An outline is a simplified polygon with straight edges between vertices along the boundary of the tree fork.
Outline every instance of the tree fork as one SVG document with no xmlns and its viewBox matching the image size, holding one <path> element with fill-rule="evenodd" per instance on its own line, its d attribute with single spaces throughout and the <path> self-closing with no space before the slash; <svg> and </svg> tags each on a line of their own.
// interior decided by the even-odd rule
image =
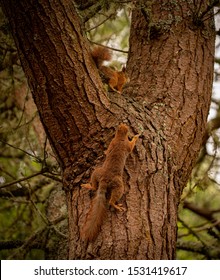
<svg viewBox="0 0 220 280">
<path fill-rule="evenodd" d="M 89 46 L 84 37 L 79 18 L 71 1 L 61 0 L 51 3 L 44 1 L 34 1 L 34 6 L 28 1 L 2 0 L 4 7 L 12 28 L 23 66 L 46 132 L 63 170 L 64 184 L 66 190 L 69 220 L 69 259 L 175 259 L 177 213 L 181 192 L 188 179 L 202 143 L 210 101 L 213 70 L 214 48 L 214 30 L 211 18 L 198 27 L 192 27 L 192 17 L 197 6 L 181 1 L 172 2 L 160 0 L 144 9 L 134 9 L 132 15 L 129 56 L 127 66 L 130 82 L 125 88 L 122 96 L 112 95 L 109 100 L 105 93 L 97 71 L 89 54 Z M 126 121 L 130 128 L 132 135 L 142 132 L 142 138 L 137 144 L 135 151 L 128 159 L 124 173 L 125 194 L 121 201 L 128 211 L 119 214 L 109 209 L 98 238 L 94 243 L 85 244 L 79 240 L 79 231 L 85 219 L 91 199 L 87 192 L 79 188 L 85 172 L 102 160 L 103 152 L 112 138 L 116 127 L 120 121 Z M 205 2 L 201 8 L 206 9 Z"/>
</svg>

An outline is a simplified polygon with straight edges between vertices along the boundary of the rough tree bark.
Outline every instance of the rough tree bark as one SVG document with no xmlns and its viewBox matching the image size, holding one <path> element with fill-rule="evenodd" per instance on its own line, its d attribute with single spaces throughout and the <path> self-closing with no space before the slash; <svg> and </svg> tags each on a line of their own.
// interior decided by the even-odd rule
<svg viewBox="0 0 220 280">
<path fill-rule="evenodd" d="M 177 211 L 181 193 L 186 183 L 199 152 L 206 126 L 206 121 L 210 103 L 213 71 L 214 45 L 214 26 L 212 17 L 203 22 L 207 7 L 205 1 L 167 1 L 147 1 L 145 7 L 134 9 L 132 15 L 129 58 L 127 65 L 130 82 L 125 88 L 122 95 L 113 94 L 108 98 L 103 88 L 100 78 L 89 53 L 89 45 L 83 32 L 79 17 L 71 1 L 67 0 L 45 1 L 46 0 L 28 1 L 2 0 L 5 11 L 11 24 L 23 67 L 43 124 L 63 172 L 63 179 L 67 200 L 69 220 L 69 259 L 175 259 L 175 251 L 177 228 Z M 88 192 L 80 188 L 80 183 L 87 179 L 93 167 L 104 159 L 103 152 L 112 138 L 116 127 L 121 122 L 125 122 L 129 125 L 131 134 L 142 133 L 134 152 L 128 159 L 124 173 L 125 193 L 122 202 L 127 212 L 117 213 L 110 209 L 97 240 L 89 244 L 85 244 L 79 240 L 79 232 L 89 208 L 91 198 Z"/>
</svg>

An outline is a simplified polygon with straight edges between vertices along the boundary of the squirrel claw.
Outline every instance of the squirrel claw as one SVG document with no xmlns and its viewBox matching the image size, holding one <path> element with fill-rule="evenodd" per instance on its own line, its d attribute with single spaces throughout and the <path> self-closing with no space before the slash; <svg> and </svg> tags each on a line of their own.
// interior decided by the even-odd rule
<svg viewBox="0 0 220 280">
<path fill-rule="evenodd" d="M 95 190 L 97 189 L 93 187 L 90 183 L 85 183 L 87 184 L 81 184 L 81 187 L 85 188 L 89 190 Z"/>
<path fill-rule="evenodd" d="M 121 204 L 119 204 L 115 205 L 117 204 L 112 204 L 113 207 L 117 210 L 122 211 L 120 212 L 125 211 L 125 208 L 121 206 L 123 205 Z"/>
</svg>

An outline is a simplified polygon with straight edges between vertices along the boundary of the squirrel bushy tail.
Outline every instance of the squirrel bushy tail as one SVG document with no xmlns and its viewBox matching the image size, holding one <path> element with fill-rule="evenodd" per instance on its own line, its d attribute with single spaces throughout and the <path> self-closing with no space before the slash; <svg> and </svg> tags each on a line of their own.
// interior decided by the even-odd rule
<svg viewBox="0 0 220 280">
<path fill-rule="evenodd" d="M 81 232 L 81 236 L 82 240 L 87 241 L 93 241 L 97 236 L 99 232 L 107 211 L 106 206 L 106 190 L 100 187 L 97 191 L 95 196 L 91 204 L 91 206 L 89 212 L 88 211 L 86 222 L 83 227 Z"/>
<path fill-rule="evenodd" d="M 97 47 L 93 48 L 92 53 L 91 51 L 93 59 L 95 62 L 96 66 L 100 69 L 103 64 L 104 61 L 109 61 L 113 58 L 112 57 L 110 50 L 104 47 L 100 46 L 95 46 Z"/>
</svg>

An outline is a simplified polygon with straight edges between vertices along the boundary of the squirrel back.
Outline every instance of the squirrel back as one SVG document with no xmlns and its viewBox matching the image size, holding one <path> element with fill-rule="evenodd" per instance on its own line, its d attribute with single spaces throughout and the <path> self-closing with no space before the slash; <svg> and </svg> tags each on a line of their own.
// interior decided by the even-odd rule
<svg viewBox="0 0 220 280">
<path fill-rule="evenodd" d="M 98 47 L 93 48 L 91 52 L 91 54 L 95 63 L 97 67 L 100 71 L 104 81 L 106 81 L 111 89 L 112 90 L 121 93 L 124 85 L 127 81 L 126 69 L 127 68 L 123 67 L 122 71 L 117 71 L 111 68 L 112 67 L 105 66 L 103 65 L 104 61 L 109 61 L 113 58 L 109 49 L 101 46 L 96 46 Z"/>
</svg>

